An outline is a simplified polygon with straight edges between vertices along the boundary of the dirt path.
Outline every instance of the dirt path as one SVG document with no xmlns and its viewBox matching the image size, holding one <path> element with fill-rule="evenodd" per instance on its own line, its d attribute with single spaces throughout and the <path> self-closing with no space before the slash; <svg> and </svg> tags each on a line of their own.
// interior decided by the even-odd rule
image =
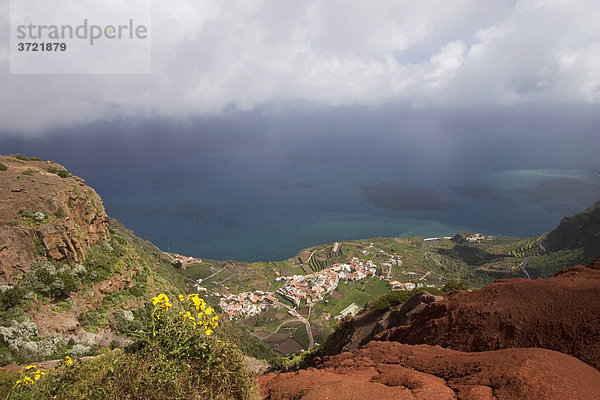
<svg viewBox="0 0 600 400">
<path fill-rule="evenodd" d="M 254 336 L 262 340 L 266 340 L 278 333 L 279 329 L 284 325 L 293 322 L 300 322 L 300 323 L 304 322 L 298 319 L 291 319 L 289 320 L 283 321 L 276 329 L 275 331 L 266 336 L 262 337 L 257 334 L 254 334 Z"/>
<path fill-rule="evenodd" d="M 283 304 L 284 307 L 288 308 L 288 309 L 292 315 L 305 324 L 306 329 L 309 339 L 309 345 L 308 350 L 312 349 L 313 348 L 315 344 L 311 326 L 308 320 L 306 319 L 301 315 L 294 309 L 287 305 Z"/>
</svg>

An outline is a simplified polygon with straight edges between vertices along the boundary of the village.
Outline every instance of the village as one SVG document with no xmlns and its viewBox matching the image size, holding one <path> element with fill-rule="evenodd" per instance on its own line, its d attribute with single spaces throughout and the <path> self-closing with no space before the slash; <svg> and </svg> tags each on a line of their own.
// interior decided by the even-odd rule
<svg viewBox="0 0 600 400">
<path fill-rule="evenodd" d="M 180 264 L 183 269 L 184 269 L 189 265 L 197 263 L 202 263 L 202 259 L 188 256 L 186 256 L 174 253 L 170 253 L 169 255 L 173 258 L 174 261 Z"/>
<path fill-rule="evenodd" d="M 376 265 L 370 260 L 364 263 L 354 256 L 349 264 L 334 264 L 333 266 L 311 274 L 305 275 L 295 275 L 290 278 L 281 277 L 276 279 L 288 279 L 285 285 L 276 292 L 289 300 L 297 306 L 299 306 L 301 300 L 306 300 L 308 306 L 316 302 L 321 301 L 325 295 L 330 293 L 337 288 L 340 279 L 351 281 L 358 281 L 375 275 L 376 271 Z"/>
<path fill-rule="evenodd" d="M 258 291 L 256 292 L 244 292 L 237 295 L 227 294 L 221 295 L 221 299 L 219 304 L 225 314 L 232 320 L 241 317 L 249 317 L 258 315 L 264 310 L 281 307 L 277 299 L 273 295 L 273 293 Z"/>
<path fill-rule="evenodd" d="M 377 277 L 388 282 L 392 290 L 404 290 L 408 291 L 426 286 L 433 286 L 422 283 L 429 274 L 417 278 L 414 272 L 402 272 L 409 278 L 409 282 L 390 281 L 382 276 L 376 276 L 377 266 L 372 260 L 362 261 L 354 257 L 346 263 L 337 263 L 320 271 L 305 275 L 294 275 L 290 277 L 281 276 L 276 278 L 276 282 L 285 281 L 285 284 L 274 293 L 260 291 L 235 294 L 216 294 L 220 299 L 220 305 L 226 315 L 231 319 L 256 316 L 267 310 L 280 308 L 284 306 L 274 295 L 277 294 L 288 300 L 298 308 L 304 300 L 308 307 L 324 300 L 324 297 L 332 292 L 337 288 L 340 281 L 356 282 L 368 278 Z M 382 264 L 382 275 L 389 274 L 392 265 L 402 265 L 402 261 L 392 258 L 387 262 Z M 421 281 L 418 284 L 410 281 Z"/>
</svg>

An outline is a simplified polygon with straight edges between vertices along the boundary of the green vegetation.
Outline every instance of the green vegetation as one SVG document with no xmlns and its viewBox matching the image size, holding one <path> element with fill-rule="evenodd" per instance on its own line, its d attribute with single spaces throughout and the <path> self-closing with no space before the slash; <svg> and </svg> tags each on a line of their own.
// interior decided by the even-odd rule
<svg viewBox="0 0 600 400">
<path fill-rule="evenodd" d="M 480 266 L 484 264 L 504 257 L 506 255 L 500 254 L 496 254 L 490 253 L 478 247 L 461 244 L 457 244 L 451 249 L 441 249 L 437 252 L 440 254 L 459 259 L 468 265 L 476 266 Z"/>
<path fill-rule="evenodd" d="M 47 169 L 48 172 L 55 174 L 58 172 L 58 168 L 57 168 L 53 166 L 49 167 Z"/>
<path fill-rule="evenodd" d="M 68 311 L 73 304 L 73 293 L 85 294 L 103 281 L 104 286 L 101 304 L 79 315 L 80 323 L 90 331 L 119 326 L 117 331 L 134 336 L 141 326 L 138 318 L 143 314 L 135 309 L 142 306 L 148 293 L 156 293 L 162 289 L 172 294 L 189 288 L 189 282 L 183 274 L 174 268 L 161 251 L 150 243 L 136 237 L 116 221 L 111 221 L 109 225 L 111 240 L 92 245 L 87 252 L 85 262 L 79 264 L 49 260 L 37 261 L 16 285 L 0 293 L 0 320 L 4 328 L 0 327 L 0 363 L 39 361 L 59 357 L 74 346 L 83 346 L 58 338 L 46 338 L 38 336 L 38 327 L 29 320 L 31 312 L 41 312 L 44 305 L 53 303 L 52 308 L 56 312 Z M 125 323 L 118 318 L 123 316 L 123 304 L 133 309 L 134 320 Z M 23 212 L 24 219 L 32 218 L 33 212 Z M 87 347 L 79 352 L 98 351 L 93 347 Z M 118 282 L 132 282 L 124 286 Z M 39 241 L 40 249 L 44 246 Z"/>
<path fill-rule="evenodd" d="M 383 311 L 388 310 L 394 307 L 404 303 L 412 296 L 417 293 L 426 291 L 431 294 L 438 295 L 443 293 L 441 290 L 433 288 L 420 288 L 409 291 L 391 291 L 372 300 L 367 304 L 365 308 L 369 310 L 376 310 Z"/>
<path fill-rule="evenodd" d="M 548 234 L 543 242 L 544 245 L 549 252 L 555 252 L 567 250 L 580 251 L 580 257 L 576 258 L 576 263 L 588 264 L 600 255 L 600 201 L 593 206 L 578 214 L 563 219 L 557 228 Z M 564 260 L 575 260 L 572 258 L 567 258 Z"/>
<path fill-rule="evenodd" d="M 21 173 L 24 175 L 31 176 L 35 174 L 37 171 L 31 168 L 29 168 Z"/>
<path fill-rule="evenodd" d="M 449 281 L 442 287 L 441 292 L 447 294 L 455 292 L 461 290 L 469 290 L 473 287 L 472 286 L 471 282 L 468 281 L 463 279 L 455 279 L 457 280 L 453 280 Z"/>
<path fill-rule="evenodd" d="M 326 260 L 320 261 L 315 258 L 317 257 L 311 257 L 309 264 L 310 267 L 313 272 L 317 272 L 322 270 L 328 267 L 328 261 Z"/>
<path fill-rule="evenodd" d="M 7 171 L 8 169 L 8 168 L 5 164 L 1 163 L 0 164 L 0 171 Z"/>
<path fill-rule="evenodd" d="M 526 265 L 527 270 L 533 279 L 540 278 L 546 278 L 555 274 L 565 267 L 580 264 L 585 257 L 585 253 L 584 249 L 576 249 L 574 250 L 562 250 L 552 253 L 532 258 Z"/>
<path fill-rule="evenodd" d="M 516 257 L 521 258 L 540 254 L 540 250 L 537 244 L 538 237 L 533 237 L 520 241 L 516 243 L 507 250 L 508 253 Z"/>
<path fill-rule="evenodd" d="M 57 173 L 58 176 L 62 178 L 67 178 L 71 176 L 72 176 L 72 174 L 66 170 L 64 168 L 63 170 L 59 170 Z"/>
<path fill-rule="evenodd" d="M 48 261 L 34 263 L 29 272 L 25 275 L 22 287 L 48 298 L 56 298 L 64 296 L 77 289 L 81 286 L 82 280 L 85 276 L 87 271 L 82 265 L 71 265 L 67 263 L 59 263 Z"/>
<path fill-rule="evenodd" d="M 30 226 L 33 226 L 45 223 L 48 223 L 48 216 L 44 212 L 31 210 L 19 209 L 18 214 L 25 223 Z"/>
<path fill-rule="evenodd" d="M 308 334 L 306 330 L 306 325 L 302 324 L 295 329 L 292 335 L 292 338 L 298 342 L 305 350 L 309 347 L 309 339 Z"/>
<path fill-rule="evenodd" d="M 118 398 L 158 400 L 177 399 L 258 399 L 254 378 L 244 369 L 242 355 L 236 346 L 214 337 L 213 332 L 217 325 L 217 318 L 201 298 L 190 296 L 172 301 L 164 294 L 153 298 L 154 306 L 148 306 L 142 320 L 144 324 L 135 342 L 124 350 L 111 351 L 91 360 L 73 362 L 69 356 L 59 367 L 41 374 L 36 366 L 31 368 L 20 376 L 22 382 L 28 374 L 41 375 L 36 378 L 32 375 L 29 384 L 14 384 L 19 378 L 17 374 L 0 371 L 0 395 L 15 400 L 28 400 L 54 398 L 67 400 L 92 399 L 114 399 Z"/>
<path fill-rule="evenodd" d="M 210 264 L 199 263 L 195 263 L 186 267 L 185 271 L 186 275 L 195 280 L 200 279 L 204 279 L 212 274 Z"/>
<path fill-rule="evenodd" d="M 66 216 L 66 212 L 65 212 L 64 208 L 59 206 L 57 210 L 52 214 L 57 218 L 62 218 Z"/>
<path fill-rule="evenodd" d="M 11 154 L 11 157 L 24 161 L 29 161 L 32 160 L 28 157 L 24 155 L 20 154 Z"/>
</svg>

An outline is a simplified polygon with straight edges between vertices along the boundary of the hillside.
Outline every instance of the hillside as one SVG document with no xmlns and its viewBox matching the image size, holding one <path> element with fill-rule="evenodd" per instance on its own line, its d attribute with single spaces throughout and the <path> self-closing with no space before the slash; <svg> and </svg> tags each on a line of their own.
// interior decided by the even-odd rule
<svg viewBox="0 0 600 400">
<path fill-rule="evenodd" d="M 93 189 L 85 185 L 83 179 L 73 176 L 62 166 L 51 161 L 31 160 L 23 156 L 9 157 L 0 156 L 0 163 L 5 167 L 0 173 L 0 284 L 7 285 L 18 281 L 30 268 L 34 262 L 43 259 L 76 263 L 84 260 L 87 253 L 94 244 L 110 240 L 107 216 L 101 199 Z"/>
<path fill-rule="evenodd" d="M 174 266 L 170 258 L 148 241 L 139 238 L 117 221 L 108 217 L 99 196 L 78 177 L 71 175 L 63 166 L 51 161 L 43 161 L 22 156 L 1 156 L 0 163 L 7 168 L 0 171 L 0 278 L 2 289 L 0 293 L 0 364 L 60 358 L 65 354 L 78 355 L 95 354 L 104 347 L 122 346 L 130 342 L 133 334 L 140 329 L 142 316 L 147 309 L 149 298 L 161 292 L 176 297 L 179 293 L 192 291 L 193 285 L 187 276 Z M 224 320 L 219 334 L 232 338 L 250 354 L 263 358 L 269 357 L 269 350 L 263 343 L 247 334 L 242 327 Z"/>
<path fill-rule="evenodd" d="M 564 223 L 551 233 L 531 238 L 520 239 L 461 232 L 450 238 L 374 238 L 326 244 L 304 249 L 296 256 L 285 261 L 248 263 L 233 261 L 199 260 L 186 266 L 183 271 L 216 302 L 229 309 L 231 317 L 247 328 L 251 333 L 280 354 L 286 355 L 309 349 L 312 343 L 324 343 L 346 313 L 356 313 L 375 298 L 397 289 L 409 291 L 413 288 L 437 293 L 447 285 L 465 285 L 467 281 L 476 289 L 499 279 L 523 277 L 537 278 L 551 276 L 563 268 L 581 261 L 583 253 L 599 255 L 594 239 L 600 231 L 589 216 L 594 208 L 565 220 L 587 222 L 572 249 L 547 247 L 545 243 L 554 239 L 563 228 Z M 351 272 L 372 266 L 374 273 L 362 277 L 346 278 L 343 272 L 331 270 L 340 266 L 349 266 Z M 300 297 L 294 298 L 281 294 L 293 284 Z M 337 283 L 321 285 L 317 283 L 336 275 L 341 277 Z M 261 301 L 263 294 L 271 295 L 276 301 Z M 285 308 L 291 308 L 304 317 L 305 321 Z M 323 291 L 318 296 L 310 290 Z M 259 300 L 250 301 L 253 295 Z M 310 323 L 311 333 L 306 329 Z"/>
<path fill-rule="evenodd" d="M 578 214 L 564 218 L 560 223 L 558 227 L 547 235 L 543 242 L 544 246 L 551 252 L 566 250 L 575 250 L 582 249 L 582 263 L 589 263 L 600 254 L 600 202 L 598 202 L 584 211 Z"/>
<path fill-rule="evenodd" d="M 325 345 L 305 357 L 305 364 L 314 367 L 294 372 L 268 375 L 260 379 L 264 397 L 271 399 L 288 399 L 337 398 L 343 392 L 347 398 L 380 399 L 444 399 L 508 399 L 569 398 L 592 399 L 600 396 L 600 326 L 597 316 L 600 311 L 600 259 L 587 267 L 579 266 L 566 269 L 550 279 L 507 279 L 496 282 L 476 291 L 459 291 L 443 297 L 420 292 L 404 303 L 384 309 L 372 308 L 343 325 Z"/>
</svg>

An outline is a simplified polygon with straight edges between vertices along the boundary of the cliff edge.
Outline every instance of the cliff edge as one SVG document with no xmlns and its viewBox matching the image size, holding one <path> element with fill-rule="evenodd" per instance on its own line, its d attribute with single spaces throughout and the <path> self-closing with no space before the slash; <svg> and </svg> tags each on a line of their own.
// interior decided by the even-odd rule
<svg viewBox="0 0 600 400">
<path fill-rule="evenodd" d="M 63 260 L 77 263 L 85 259 L 86 252 L 92 244 L 110 239 L 107 216 L 101 199 L 93 189 L 85 185 L 83 179 L 73 176 L 63 167 L 55 162 L 11 156 L 0 156 L 0 164 L 4 166 L 0 170 L 0 285 L 11 285 L 18 282 L 34 261 L 46 259 Z"/>
</svg>

